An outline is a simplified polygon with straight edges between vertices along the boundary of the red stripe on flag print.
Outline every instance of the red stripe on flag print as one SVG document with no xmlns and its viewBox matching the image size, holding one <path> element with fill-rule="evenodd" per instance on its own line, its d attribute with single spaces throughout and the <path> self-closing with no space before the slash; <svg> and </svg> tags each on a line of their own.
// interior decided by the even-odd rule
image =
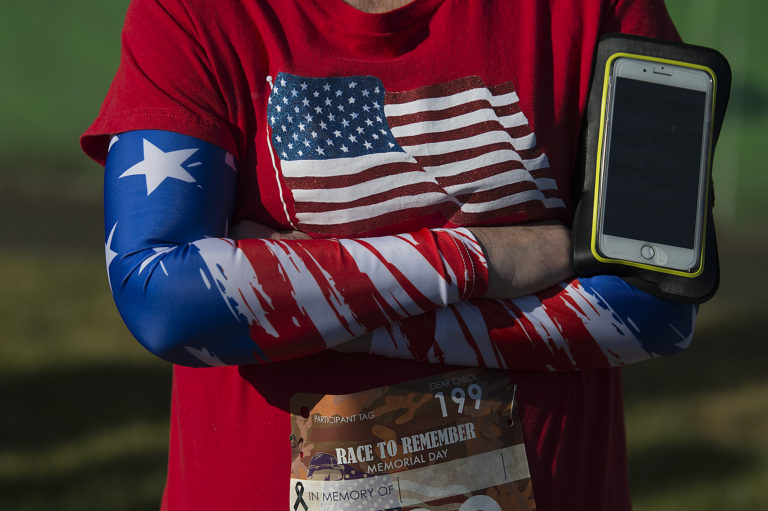
<svg viewBox="0 0 768 511">
<path fill-rule="evenodd" d="M 447 83 L 434 85 L 401 93 L 386 93 L 385 115 L 399 144 L 414 157 L 437 182 L 462 203 L 462 209 L 450 219 L 457 224 L 470 224 L 482 221 L 490 215 L 495 217 L 511 215 L 517 209 L 538 203 L 546 208 L 564 207 L 563 201 L 552 192 L 556 192 L 556 185 L 549 176 L 546 156 L 537 149 L 535 136 L 519 108 L 517 95 L 510 82 L 488 89 L 479 77 L 470 77 Z"/>
<path fill-rule="evenodd" d="M 365 214 L 377 211 L 377 205 L 384 205 L 391 202 L 391 205 L 401 204 L 405 197 L 429 197 L 434 191 L 432 186 L 423 182 L 402 187 L 396 187 L 388 191 L 357 198 L 351 195 L 339 194 L 333 197 L 334 189 L 326 190 L 329 194 L 328 201 L 312 203 L 303 202 L 297 203 L 295 207 L 298 216 L 309 220 L 311 213 L 323 213 L 336 211 L 340 215 L 346 211 L 350 216 L 350 221 L 362 218 Z M 353 210 L 357 210 L 358 215 L 355 215 Z"/>
<path fill-rule="evenodd" d="M 420 128 L 418 133 L 410 136 L 399 136 L 398 141 L 403 147 L 419 146 L 432 143 L 458 141 L 470 138 L 481 134 L 496 133 L 500 132 L 498 121 L 492 120 L 485 120 L 477 116 L 473 116 L 477 123 L 469 125 L 461 125 L 453 128 L 446 123 L 441 126 L 436 123 L 431 124 L 434 128 L 445 127 L 445 131 L 424 132 Z M 530 144 L 530 131 L 524 126 L 518 126 L 504 131 L 516 142 L 519 147 L 528 147 Z M 394 130 L 395 134 L 401 131 Z M 506 141 L 506 137 L 500 140 Z"/>
<path fill-rule="evenodd" d="M 406 232 L 412 232 L 427 226 L 445 225 L 446 219 L 451 217 L 459 208 L 454 202 L 442 202 L 444 203 L 419 204 L 409 208 L 395 208 L 395 212 L 388 208 L 387 212 L 380 215 L 367 218 L 356 219 L 340 225 L 329 225 L 306 223 L 301 226 L 305 231 L 330 238 L 337 237 L 343 237 L 345 232 L 354 235 L 362 233 L 374 233 L 378 236 L 391 235 Z M 386 208 L 386 203 L 382 208 Z"/>
<path fill-rule="evenodd" d="M 467 102 L 459 105 L 450 106 L 437 110 L 427 110 L 410 113 L 405 112 L 399 115 L 393 115 L 387 119 L 390 128 L 394 128 L 419 122 L 438 121 L 469 114 L 476 111 L 489 108 L 489 101 L 485 99 L 472 100 L 470 97 Z M 520 110 L 518 104 L 514 103 L 505 105 L 497 106 L 490 105 L 498 117 L 508 117 L 505 122 L 507 126 L 522 125 L 526 124 L 527 120 Z"/>
<path fill-rule="evenodd" d="M 456 199 L 452 197 L 406 153 L 386 153 L 393 162 L 371 167 L 364 157 L 349 158 L 344 160 L 317 160 L 312 162 L 315 169 L 310 175 L 302 175 L 293 169 L 303 162 L 282 162 L 283 174 L 287 185 L 292 189 L 296 218 L 303 227 L 322 234 L 337 235 L 346 232 L 367 232 L 352 230 L 351 224 L 376 217 L 380 225 L 395 223 L 403 210 L 426 206 L 427 210 L 453 211 L 458 209 Z M 377 155 L 369 155 L 368 160 L 378 160 Z"/>
<path fill-rule="evenodd" d="M 423 173 L 423 169 L 419 166 L 414 164 L 412 165 L 384 165 L 374 166 L 360 171 L 354 174 L 316 175 L 297 177 L 284 177 L 286 184 L 293 190 L 314 190 L 323 189 L 346 188 L 351 187 L 376 180 L 384 179 L 391 177 L 398 179 L 400 185 L 404 185 L 408 179 L 403 179 L 401 175 L 413 172 Z"/>
</svg>

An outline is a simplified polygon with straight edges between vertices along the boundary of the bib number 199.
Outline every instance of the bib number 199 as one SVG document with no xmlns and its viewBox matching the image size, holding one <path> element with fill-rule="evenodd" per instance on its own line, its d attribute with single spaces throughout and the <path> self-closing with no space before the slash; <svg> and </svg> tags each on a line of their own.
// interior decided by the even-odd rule
<svg viewBox="0 0 768 511">
<path fill-rule="evenodd" d="M 458 413 L 462 415 L 464 408 L 467 396 L 474 401 L 474 407 L 477 411 L 480 406 L 482 395 L 482 388 L 476 384 L 469 384 L 466 393 L 462 387 L 454 387 L 451 392 L 450 396 L 452 401 L 458 405 Z M 445 398 L 443 392 L 438 392 L 433 396 L 440 401 L 442 417 L 447 417 L 448 415 Z"/>
</svg>

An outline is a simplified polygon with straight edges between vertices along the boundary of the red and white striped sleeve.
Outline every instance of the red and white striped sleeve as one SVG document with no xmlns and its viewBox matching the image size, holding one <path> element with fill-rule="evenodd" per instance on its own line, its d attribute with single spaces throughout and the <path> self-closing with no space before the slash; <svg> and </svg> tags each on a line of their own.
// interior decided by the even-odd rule
<svg viewBox="0 0 768 511">
<path fill-rule="evenodd" d="M 345 342 L 400 319 L 418 316 L 483 294 L 487 287 L 487 266 L 482 251 L 470 230 L 454 229 L 422 230 L 408 234 L 356 239 L 278 240 L 247 239 L 236 242 L 222 237 L 199 240 L 194 243 L 208 271 L 214 278 L 224 300 L 235 308 L 248 322 L 251 337 L 271 362 L 313 353 Z"/>
<path fill-rule="evenodd" d="M 503 300 L 471 299 L 416 317 L 393 323 L 374 331 L 370 352 L 394 358 L 401 358 L 433 363 L 521 370 L 558 371 L 583 370 L 619 366 L 677 353 L 687 348 L 692 339 L 698 306 L 658 298 L 633 287 L 617 276 L 603 275 L 594 277 L 574 279 L 530 296 Z"/>
</svg>

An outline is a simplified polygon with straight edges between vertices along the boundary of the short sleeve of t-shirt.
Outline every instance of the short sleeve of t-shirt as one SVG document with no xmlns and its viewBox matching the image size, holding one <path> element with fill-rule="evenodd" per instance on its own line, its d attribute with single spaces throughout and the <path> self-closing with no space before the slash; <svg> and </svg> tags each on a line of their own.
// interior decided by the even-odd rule
<svg viewBox="0 0 768 511">
<path fill-rule="evenodd" d="M 133 0 L 128 9 L 122 35 L 122 48 L 120 65 L 97 118 L 81 138 L 82 148 L 92 159 L 104 163 L 110 134 L 139 129 L 170 130 L 203 139 L 237 155 L 238 130 L 229 118 L 227 104 L 218 86 L 209 55 L 197 36 L 198 29 L 183 2 L 176 0 Z"/>
<path fill-rule="evenodd" d="M 670 18 L 663 0 L 614 0 L 602 28 L 602 33 L 611 33 L 616 32 L 675 41 L 679 41 L 680 37 Z"/>
</svg>

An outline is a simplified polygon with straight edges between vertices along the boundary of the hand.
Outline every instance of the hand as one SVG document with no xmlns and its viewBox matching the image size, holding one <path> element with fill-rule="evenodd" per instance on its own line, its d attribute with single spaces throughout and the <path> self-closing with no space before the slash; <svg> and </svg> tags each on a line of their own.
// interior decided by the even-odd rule
<svg viewBox="0 0 768 511">
<path fill-rule="evenodd" d="M 229 233 L 229 237 L 234 240 L 251 239 L 267 239 L 278 240 L 301 239 L 312 239 L 309 235 L 299 231 L 278 231 L 262 224 L 246 220 L 243 220 L 232 227 Z"/>
<path fill-rule="evenodd" d="M 489 271 L 489 285 L 485 297 L 492 298 L 514 298 L 536 293 L 574 276 L 570 261 L 571 242 L 569 229 L 560 223 L 552 222 L 535 223 L 500 227 L 473 227 L 469 229 L 476 237 L 486 255 Z"/>
</svg>

